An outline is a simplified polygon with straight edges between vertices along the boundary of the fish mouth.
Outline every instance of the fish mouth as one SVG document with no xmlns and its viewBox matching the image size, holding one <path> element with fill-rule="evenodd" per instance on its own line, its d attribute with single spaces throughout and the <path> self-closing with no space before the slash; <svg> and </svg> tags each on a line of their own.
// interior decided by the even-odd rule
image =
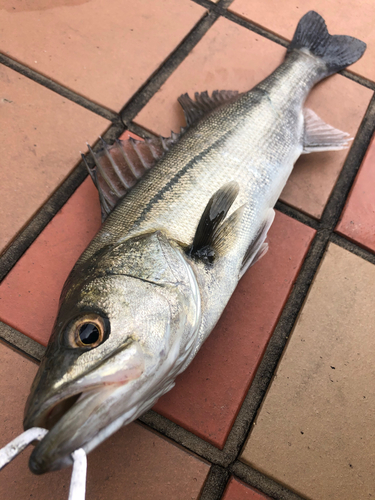
<svg viewBox="0 0 375 500">
<path fill-rule="evenodd" d="M 50 431 L 59 420 L 64 416 L 83 394 L 83 391 L 74 395 L 68 397 L 54 404 L 44 415 L 40 415 L 38 419 L 34 421 L 34 426 L 44 428 Z"/>
<path fill-rule="evenodd" d="M 36 420 L 32 425 L 48 429 L 48 433 L 35 447 L 29 459 L 29 468 L 33 473 L 38 475 L 70 466 L 73 462 L 71 455 L 76 449 L 83 447 L 89 442 L 98 430 L 97 426 L 85 428 L 85 422 L 102 409 L 106 401 L 121 385 L 114 384 L 108 387 L 104 386 L 93 390 L 88 390 L 68 397 L 58 402 L 44 415 Z"/>
<path fill-rule="evenodd" d="M 58 470 L 73 464 L 71 455 L 76 449 L 88 446 L 98 433 L 111 423 L 113 419 L 109 408 L 118 398 L 115 393 L 139 379 L 144 371 L 144 360 L 142 350 L 138 343 L 132 343 L 130 348 L 120 350 L 99 367 L 69 383 L 53 394 L 38 394 L 38 389 L 32 393 L 26 414 L 23 428 L 42 427 L 49 431 L 43 439 L 37 444 L 30 457 L 29 466 L 32 472 L 39 475 L 49 471 Z M 124 363 L 127 358 L 128 364 Z"/>
</svg>

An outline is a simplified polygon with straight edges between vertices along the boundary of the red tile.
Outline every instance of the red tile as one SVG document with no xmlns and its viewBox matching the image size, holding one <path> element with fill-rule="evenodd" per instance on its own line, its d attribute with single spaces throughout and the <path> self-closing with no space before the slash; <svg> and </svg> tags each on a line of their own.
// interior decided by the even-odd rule
<svg viewBox="0 0 375 500">
<path fill-rule="evenodd" d="M 124 500 L 166 500 L 171 499 L 190 500 L 198 498 L 209 469 L 209 465 L 160 436 L 138 424 L 132 424 L 121 429 L 88 455 L 87 493 L 86 498 L 90 500 Z M 22 430 L 23 410 L 32 380 L 37 370 L 37 366 L 0 342 L 0 448 L 16 437 Z M 67 500 L 71 474 L 71 468 L 38 476 L 32 474 L 28 468 L 28 459 L 33 447 L 29 447 L 18 457 L 0 472 L 0 499 L 5 500 L 25 500 L 30 498 L 40 500 Z"/>
<path fill-rule="evenodd" d="M 156 410 L 217 446 L 222 447 L 252 380 L 262 355 L 298 272 L 314 233 L 313 230 L 278 212 L 269 236 L 270 250 L 266 256 L 244 276 L 217 326 L 188 370 L 177 379 L 176 388 L 157 403 Z M 45 345 L 48 341 L 57 309 L 58 299 L 64 281 L 72 266 L 99 226 L 99 211 L 98 198 L 89 178 L 77 191 L 29 249 L 0 286 L 0 319 Z"/>
<path fill-rule="evenodd" d="M 91 179 L 86 179 L 69 200 L 48 225 L 15 266 L 0 286 L 0 320 L 6 323 L 42 344 L 47 345 L 57 312 L 60 293 L 66 278 L 77 259 L 91 240 L 100 226 L 100 211 L 97 192 Z"/>
<path fill-rule="evenodd" d="M 99 200 L 97 191 L 93 184 L 92 180 L 88 177 L 48 225 L 22 257 L 0 285 L 0 320 L 6 323 L 42 344 L 47 345 L 57 313 L 59 298 L 63 285 L 70 271 L 80 255 L 92 239 L 100 227 L 101 221 Z M 122 137 L 126 138 L 129 134 L 125 133 Z"/>
<path fill-rule="evenodd" d="M 270 248 L 266 256 L 247 272 L 238 286 L 216 327 L 186 371 L 177 378 L 175 388 L 160 399 L 156 405 L 155 410 L 218 447 L 222 448 L 250 385 L 263 354 L 304 258 L 315 231 L 278 212 L 275 221 L 271 228 L 268 239 Z"/>
<path fill-rule="evenodd" d="M 374 136 L 362 164 L 350 194 L 346 205 L 336 230 L 343 235 L 358 243 L 369 250 L 375 252 L 375 197 L 374 193 L 375 187 L 375 136 Z"/>
<path fill-rule="evenodd" d="M 266 496 L 254 489 L 250 487 L 232 477 L 230 480 L 222 498 L 222 500 L 270 500 L 269 496 Z"/>
</svg>

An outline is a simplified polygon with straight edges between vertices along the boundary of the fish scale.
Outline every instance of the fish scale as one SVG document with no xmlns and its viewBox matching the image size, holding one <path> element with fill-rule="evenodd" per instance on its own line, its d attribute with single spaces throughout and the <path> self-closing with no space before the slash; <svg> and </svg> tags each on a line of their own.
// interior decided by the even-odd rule
<svg viewBox="0 0 375 500">
<path fill-rule="evenodd" d="M 72 465 L 72 452 L 82 448 L 86 454 L 119 428 L 135 419 L 154 404 L 158 398 L 173 387 L 176 376 L 188 366 L 220 317 L 240 278 L 267 251 L 266 236 L 274 216 L 273 208 L 300 154 L 316 151 L 337 150 L 348 147 L 348 135 L 326 124 L 311 111 L 303 110 L 303 104 L 311 88 L 320 80 L 351 64 L 363 54 L 366 44 L 350 37 L 329 35 L 323 19 L 312 10 L 301 19 L 284 62 L 267 78 L 252 90 L 242 94 L 230 91 L 197 94 L 194 102 L 186 94 L 179 99 L 187 117 L 188 128 L 170 137 L 141 141 L 118 142 L 111 147 L 103 142 L 103 149 L 97 154 L 90 150 L 96 165 L 89 172 L 99 192 L 104 222 L 102 228 L 75 265 L 64 286 L 60 301 L 60 308 L 48 347 L 31 390 L 25 413 L 24 428 L 46 427 L 49 431 L 36 447 L 30 458 L 29 467 L 37 474 Z M 90 330 L 89 339 L 83 333 Z"/>
</svg>

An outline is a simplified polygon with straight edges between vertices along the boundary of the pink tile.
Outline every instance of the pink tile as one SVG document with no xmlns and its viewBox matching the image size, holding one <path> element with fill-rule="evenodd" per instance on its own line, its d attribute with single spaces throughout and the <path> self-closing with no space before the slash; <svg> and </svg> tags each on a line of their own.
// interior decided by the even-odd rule
<svg viewBox="0 0 375 500">
<path fill-rule="evenodd" d="M 222 500 L 270 500 L 269 497 L 264 495 L 257 490 L 254 489 L 233 477 L 232 476 L 223 495 Z"/>
<path fill-rule="evenodd" d="M 354 241 L 369 250 L 375 252 L 375 197 L 374 193 L 375 185 L 375 136 L 374 136 L 368 149 L 357 176 L 350 194 L 338 225 L 336 231 Z"/>
<path fill-rule="evenodd" d="M 178 131 L 181 126 L 185 125 L 183 114 L 177 101 L 178 96 L 186 92 L 193 96 L 194 92 L 211 91 L 218 89 L 225 89 L 243 91 L 249 90 L 272 72 L 282 62 L 286 52 L 284 48 L 259 35 L 225 19 L 219 19 L 149 102 L 135 118 L 136 122 L 146 128 L 160 134 L 169 135 L 171 130 Z M 317 218 L 321 216 L 347 156 L 349 150 L 304 155 L 299 159 L 281 196 L 283 201 Z M 373 93 L 372 91 L 340 75 L 334 75 L 317 85 L 308 97 L 306 105 L 315 111 L 326 122 L 355 136 Z"/>
<path fill-rule="evenodd" d="M 268 342 L 314 235 L 315 231 L 278 212 L 269 234 L 269 251 L 264 258 L 247 272 L 238 286 L 216 327 L 186 371 L 177 378 L 175 388 L 160 399 L 154 409 L 170 419 L 218 447 L 223 446 L 242 402 L 245 397 Z"/>
<path fill-rule="evenodd" d="M 5 0 L 0 11 L 0 50 L 4 53 L 76 92 L 113 110 L 118 111 L 163 62 L 205 13 L 204 8 L 189 0 L 160 0 L 152 2 L 141 0 L 53 0 L 43 0 L 16 2 Z"/>
<path fill-rule="evenodd" d="M 0 188 L 0 254 L 17 234 L 68 175 L 80 160 L 80 150 L 86 151 L 85 141 L 95 141 L 99 135 L 103 134 L 110 124 L 107 120 L 97 115 L 0 64 L 0 109 L 2 125 L 0 132 L 1 179 Z"/>
<path fill-rule="evenodd" d="M 117 432 L 91 453 L 88 457 L 87 491 L 86 498 L 90 500 L 123 500 L 124 498 L 134 500 L 158 500 L 175 499 L 188 500 L 197 499 L 209 469 L 209 465 L 167 440 L 137 424 L 131 424 Z M 0 395 L 2 404 L 0 406 L 0 448 L 16 437 L 22 430 L 23 410 L 32 380 L 37 370 L 37 366 L 0 342 Z M 72 468 L 39 476 L 33 475 L 28 468 L 28 459 L 33 447 L 30 447 L 0 472 L 0 499 L 5 500 L 24 500 L 32 498 L 39 500 L 67 500 Z"/>
<path fill-rule="evenodd" d="M 373 21 L 375 17 L 375 4 L 370 0 L 363 0 L 359 3 L 355 0 L 332 0 L 328 2 L 323 0 L 284 0 L 281 9 L 278 0 L 269 0 L 263 3 L 256 0 L 236 0 L 230 5 L 230 10 L 242 17 L 246 18 L 289 40 L 293 37 L 296 25 L 301 17 L 310 10 L 314 10 L 324 17 L 331 34 L 350 35 L 358 38 L 367 43 L 367 50 L 364 56 L 349 69 L 354 72 L 375 81 L 375 32 L 373 28 Z"/>
</svg>

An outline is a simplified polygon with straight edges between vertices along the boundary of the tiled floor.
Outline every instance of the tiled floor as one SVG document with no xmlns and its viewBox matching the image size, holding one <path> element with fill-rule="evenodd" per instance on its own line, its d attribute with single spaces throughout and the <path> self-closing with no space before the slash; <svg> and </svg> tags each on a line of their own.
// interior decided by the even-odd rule
<svg viewBox="0 0 375 500">
<path fill-rule="evenodd" d="M 64 179 L 71 179 L 87 141 L 92 144 L 110 128 L 119 135 L 120 112 L 135 118 L 129 127 L 140 134 L 143 130 L 165 135 L 185 124 L 176 100 L 180 93 L 220 89 L 244 90 L 255 85 L 282 61 L 286 49 L 274 40 L 290 39 L 299 18 L 311 8 L 325 16 L 330 32 L 357 36 L 369 43 L 365 57 L 349 69 L 360 77 L 332 76 L 314 89 L 306 103 L 326 121 L 356 137 L 351 150 L 303 156 L 298 162 L 278 204 L 275 222 L 269 233 L 269 253 L 245 274 L 214 331 L 176 385 L 142 420 L 119 431 L 88 456 L 87 499 L 260 500 L 264 499 L 357 500 L 374 498 L 375 435 L 373 420 L 375 405 L 374 285 L 375 281 L 375 140 L 369 141 L 375 127 L 374 83 L 375 33 L 372 22 L 374 7 L 370 1 L 320 2 L 280 2 L 183 0 L 127 1 L 42 0 L 21 3 L 7 0 L 0 14 L 1 149 L 2 179 L 0 186 L 0 275 L 6 275 L 0 286 L 0 338 L 0 374 L 0 448 L 21 432 L 23 407 L 37 366 L 34 357 L 49 340 L 61 289 L 70 268 L 100 227 L 100 206 L 91 178 L 75 184 L 76 190 L 64 205 Z M 0 473 L 0 499 L 46 498 L 67 499 L 71 470 L 34 477 L 27 469 L 28 450 Z M 57 202 L 45 204 L 55 192 Z M 48 218 L 34 216 L 47 212 Z"/>
</svg>

